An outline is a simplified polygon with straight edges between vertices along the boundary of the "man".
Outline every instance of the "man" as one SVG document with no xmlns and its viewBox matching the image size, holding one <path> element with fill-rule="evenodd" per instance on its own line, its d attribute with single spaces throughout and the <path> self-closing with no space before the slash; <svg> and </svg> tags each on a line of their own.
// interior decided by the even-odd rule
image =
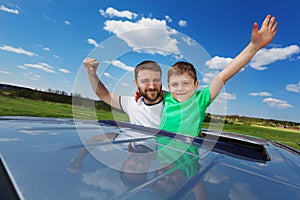
<svg viewBox="0 0 300 200">
<path fill-rule="evenodd" d="M 134 81 L 142 98 L 140 98 L 136 102 L 135 97 L 131 96 L 119 96 L 108 91 L 107 89 L 99 79 L 96 73 L 99 64 L 97 60 L 93 58 L 86 58 L 83 62 L 88 74 L 89 79 L 94 90 L 98 97 L 102 99 L 106 103 L 116 108 L 124 111 L 129 117 L 130 123 L 154 128 L 158 128 L 160 123 L 160 118 L 163 107 L 162 84 L 161 80 L 161 76 L 162 72 L 160 66 L 156 62 L 152 61 L 144 61 L 137 65 L 134 71 L 135 80 Z"/>
</svg>

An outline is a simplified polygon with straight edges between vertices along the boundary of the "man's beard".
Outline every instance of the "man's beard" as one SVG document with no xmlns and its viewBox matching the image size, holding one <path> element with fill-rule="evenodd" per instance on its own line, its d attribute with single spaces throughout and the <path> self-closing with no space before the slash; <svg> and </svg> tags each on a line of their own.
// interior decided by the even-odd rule
<svg viewBox="0 0 300 200">
<path fill-rule="evenodd" d="M 146 89 L 143 91 L 139 86 L 138 90 L 139 90 L 141 96 L 143 96 L 146 100 L 151 101 L 155 101 L 161 96 L 162 86 L 160 86 L 159 90 L 158 88 L 150 89 Z M 146 92 L 155 92 L 156 90 L 156 94 L 149 94 Z"/>
</svg>

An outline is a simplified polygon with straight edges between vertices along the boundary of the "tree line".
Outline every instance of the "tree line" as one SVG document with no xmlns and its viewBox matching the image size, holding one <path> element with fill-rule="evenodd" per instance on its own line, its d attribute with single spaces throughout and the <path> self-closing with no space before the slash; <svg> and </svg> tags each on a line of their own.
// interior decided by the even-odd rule
<svg viewBox="0 0 300 200">
<path fill-rule="evenodd" d="M 97 110 L 111 111 L 112 107 L 102 101 L 97 101 L 87 98 L 82 97 L 80 94 L 76 94 L 68 93 L 64 91 L 55 90 L 51 89 L 47 89 L 47 91 L 36 90 L 28 88 L 10 85 L 4 84 L 0 84 L 0 88 L 1 94 L 14 98 L 18 97 L 21 98 L 25 98 L 33 100 L 37 100 L 54 102 L 70 104 L 74 103 L 78 106 L 89 107 L 94 106 Z M 300 123 L 295 122 L 270 119 L 257 118 L 235 115 L 229 115 L 224 116 L 220 115 L 213 115 L 208 112 L 204 121 L 209 122 L 232 123 L 238 123 L 250 125 L 252 124 L 268 126 L 278 126 L 287 128 L 294 127 L 299 128 Z"/>
</svg>

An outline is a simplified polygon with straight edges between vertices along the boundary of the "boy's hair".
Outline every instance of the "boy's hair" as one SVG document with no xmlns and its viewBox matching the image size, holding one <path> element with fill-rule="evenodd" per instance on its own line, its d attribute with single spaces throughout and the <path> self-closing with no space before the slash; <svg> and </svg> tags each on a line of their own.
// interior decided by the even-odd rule
<svg viewBox="0 0 300 200">
<path fill-rule="evenodd" d="M 162 73 L 162 71 L 160 65 L 154 61 L 148 60 L 144 61 L 142 61 L 142 62 L 138 64 L 134 70 L 135 79 L 137 80 L 138 74 L 140 71 L 145 70 L 157 71 L 161 73 Z"/>
<path fill-rule="evenodd" d="M 196 71 L 193 65 L 190 63 L 184 61 L 180 61 L 171 66 L 170 69 L 168 71 L 168 81 L 169 83 L 169 78 L 173 75 L 184 75 L 182 74 L 186 73 L 194 79 L 194 81 L 197 81 L 197 76 Z"/>
</svg>

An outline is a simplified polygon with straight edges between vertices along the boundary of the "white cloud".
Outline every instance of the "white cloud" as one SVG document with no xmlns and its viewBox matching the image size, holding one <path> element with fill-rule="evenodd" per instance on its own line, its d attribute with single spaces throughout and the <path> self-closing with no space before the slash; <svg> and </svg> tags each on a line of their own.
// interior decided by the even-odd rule
<svg viewBox="0 0 300 200">
<path fill-rule="evenodd" d="M 59 71 L 63 73 L 70 73 L 70 71 L 66 69 L 60 68 Z"/>
<path fill-rule="evenodd" d="M 170 29 L 166 24 L 166 20 L 160 20 L 148 18 L 143 18 L 136 22 L 124 21 L 109 20 L 105 22 L 104 30 L 106 30 L 115 34 L 121 39 L 127 43 L 127 45 L 133 48 L 133 51 L 139 52 L 143 52 L 153 54 L 157 53 L 163 55 L 175 54 L 179 54 L 179 50 L 177 46 L 177 40 L 170 37 L 172 35 L 177 33 L 175 29 Z"/>
<path fill-rule="evenodd" d="M 56 23 L 56 19 L 54 18 L 49 17 L 45 15 L 43 15 L 43 18 L 47 20 L 48 21 L 53 22 L 51 23 Z"/>
<path fill-rule="evenodd" d="M 66 20 L 64 22 L 65 25 L 72 25 L 71 22 L 70 22 Z"/>
<path fill-rule="evenodd" d="M 236 95 L 225 92 L 224 92 L 220 94 L 219 93 L 219 97 L 225 100 L 236 100 Z"/>
<path fill-rule="evenodd" d="M 172 21 L 172 18 L 171 20 L 170 16 L 166 15 L 165 18 L 165 20 L 169 23 L 173 22 Z"/>
<path fill-rule="evenodd" d="M 27 79 L 37 81 L 41 79 L 41 76 L 33 73 L 31 72 L 27 73 L 23 73 L 23 76 Z"/>
<path fill-rule="evenodd" d="M 134 71 L 134 67 L 128 66 L 122 62 L 118 60 L 114 60 L 110 61 L 103 61 L 106 63 L 110 64 L 114 66 L 122 69 L 128 71 Z"/>
<path fill-rule="evenodd" d="M 12 52 L 19 54 L 23 54 L 31 57 L 32 56 L 36 56 L 38 55 L 32 52 L 28 51 L 27 51 L 22 48 L 19 47 L 19 48 L 12 47 L 7 45 L 3 45 L 0 47 L 0 51 L 1 50 Z"/>
<path fill-rule="evenodd" d="M 179 20 L 178 23 L 179 26 L 182 27 L 186 27 L 187 25 L 187 21 L 185 20 Z"/>
<path fill-rule="evenodd" d="M 268 68 L 265 66 L 276 61 L 280 60 L 284 60 L 288 58 L 294 54 L 300 53 L 300 49 L 299 46 L 295 45 L 293 45 L 283 48 L 276 48 L 266 49 L 264 48 L 259 51 L 252 59 L 249 64 L 251 67 L 257 70 L 264 70 Z"/>
<path fill-rule="evenodd" d="M 103 73 L 104 76 L 108 78 L 114 78 L 108 73 L 107 72 Z"/>
<path fill-rule="evenodd" d="M 0 10 L 10 13 L 17 14 L 19 14 L 19 10 L 18 9 L 14 9 L 8 8 L 3 5 L 1 5 L 0 8 Z"/>
<path fill-rule="evenodd" d="M 273 95 L 268 92 L 260 92 L 258 93 L 249 93 L 249 96 L 271 96 Z"/>
<path fill-rule="evenodd" d="M 0 74 L 10 75 L 11 73 L 6 71 L 0 70 Z"/>
<path fill-rule="evenodd" d="M 299 93 L 300 91 L 300 81 L 296 84 L 287 84 L 286 87 L 287 90 L 293 92 Z"/>
<path fill-rule="evenodd" d="M 184 36 L 183 38 L 182 36 L 183 41 L 187 43 L 189 46 L 193 46 L 197 45 L 197 43 L 189 37 L 188 36 Z"/>
<path fill-rule="evenodd" d="M 285 101 L 279 99 L 271 98 L 267 98 L 262 101 L 266 103 L 267 103 L 269 107 L 280 109 L 285 109 L 293 107 L 292 105 L 291 105 L 287 103 L 289 102 Z"/>
<path fill-rule="evenodd" d="M 46 48 L 43 48 L 44 51 L 50 51 L 50 48 L 44 47 Z"/>
<path fill-rule="evenodd" d="M 252 193 L 252 189 L 248 184 L 244 183 L 236 183 L 230 188 L 229 195 L 229 199 L 234 200 L 241 200 L 239 199 L 248 200 L 258 200 L 258 199 L 253 191 Z"/>
<path fill-rule="evenodd" d="M 231 58 L 227 58 L 216 56 L 211 59 L 205 62 L 205 65 L 209 67 L 208 68 L 212 69 L 221 70 L 225 68 L 233 59 Z"/>
<path fill-rule="evenodd" d="M 28 67 L 42 70 L 49 73 L 57 73 L 52 69 L 54 68 L 45 63 L 39 63 L 37 64 L 24 64 L 24 67 Z"/>
<path fill-rule="evenodd" d="M 0 142 L 11 142 L 18 141 L 21 139 L 17 138 L 0 138 Z"/>
<path fill-rule="evenodd" d="M 113 77 L 110 73 L 106 72 L 104 72 L 103 75 L 104 76 L 107 78 L 114 80 L 117 80 L 117 78 Z M 123 68 L 122 67 L 122 69 L 123 69 Z M 126 70 L 126 69 L 125 68 L 125 70 Z M 111 86 L 110 85 L 110 87 L 111 87 Z"/>
<path fill-rule="evenodd" d="M 107 17 L 114 17 L 127 18 L 131 20 L 132 19 L 136 18 L 138 16 L 137 14 L 127 10 L 121 11 L 119 11 L 111 7 L 108 7 L 105 11 L 101 9 L 99 11 L 102 16 Z"/>
<path fill-rule="evenodd" d="M 21 65 L 16 66 L 21 69 L 26 69 L 26 67 Z"/>
<path fill-rule="evenodd" d="M 215 103 L 223 104 L 223 106 L 225 102 L 230 100 L 234 100 L 238 99 L 236 97 L 236 95 L 225 92 L 223 92 L 219 94 L 214 101 L 214 103 Z"/>
<path fill-rule="evenodd" d="M 100 46 L 99 45 L 94 39 L 88 39 L 88 41 L 87 39 L 88 43 L 94 45 L 96 47 Z"/>
<path fill-rule="evenodd" d="M 210 71 L 212 72 L 205 73 L 203 78 L 202 81 L 207 84 L 208 84 L 216 77 L 219 72 L 217 71 Z"/>
</svg>

